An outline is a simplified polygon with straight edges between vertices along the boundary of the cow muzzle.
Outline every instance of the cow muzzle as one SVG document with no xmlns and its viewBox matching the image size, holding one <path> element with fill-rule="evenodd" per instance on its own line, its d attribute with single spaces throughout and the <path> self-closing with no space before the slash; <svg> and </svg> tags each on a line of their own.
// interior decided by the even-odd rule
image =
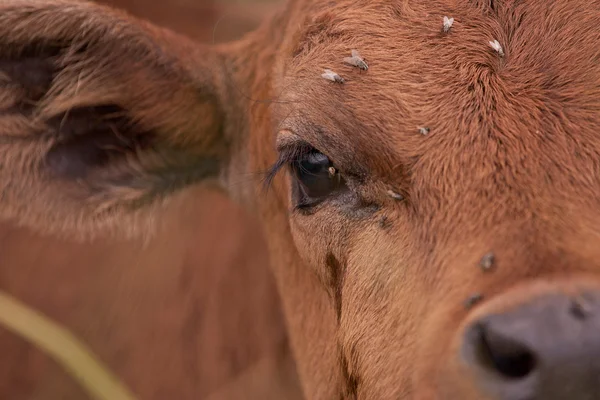
<svg viewBox="0 0 600 400">
<path fill-rule="evenodd" d="M 520 288 L 499 296 L 487 305 L 482 305 L 463 327 L 458 338 L 461 363 L 468 370 L 483 398 L 503 400 L 554 399 L 586 400 L 600 399 L 600 289 L 586 285 L 552 283 L 548 282 Z"/>
</svg>

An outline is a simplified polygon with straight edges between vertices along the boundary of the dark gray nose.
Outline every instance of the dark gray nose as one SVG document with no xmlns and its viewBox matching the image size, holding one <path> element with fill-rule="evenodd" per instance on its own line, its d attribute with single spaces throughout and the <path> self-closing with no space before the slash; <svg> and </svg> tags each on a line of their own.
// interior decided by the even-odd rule
<svg viewBox="0 0 600 400">
<path fill-rule="evenodd" d="M 538 298 L 509 312 L 483 317 L 466 330 L 462 351 L 463 358 L 474 371 L 481 389 L 492 398 L 502 400 L 583 400 L 600 399 L 600 294 L 587 294 L 577 297 L 555 295 Z"/>
</svg>

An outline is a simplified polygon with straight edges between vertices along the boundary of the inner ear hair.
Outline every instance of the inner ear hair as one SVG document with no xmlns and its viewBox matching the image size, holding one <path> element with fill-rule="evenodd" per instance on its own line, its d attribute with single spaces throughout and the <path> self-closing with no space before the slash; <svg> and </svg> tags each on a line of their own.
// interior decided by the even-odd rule
<svg viewBox="0 0 600 400">
<path fill-rule="evenodd" d="M 199 54 L 203 49 L 176 35 L 91 3 L 60 0 L 47 4 L 23 0 L 0 6 L 0 161 L 0 218 L 8 218 L 40 230 L 56 232 L 75 231 L 79 234 L 92 235 L 100 230 L 129 224 L 128 231 L 148 230 L 148 224 L 139 222 L 152 220 L 170 194 L 193 183 L 217 178 L 228 146 L 222 135 L 224 118 L 219 97 L 208 64 L 212 55 Z M 32 30 L 31 26 L 44 26 L 48 29 Z"/>
</svg>

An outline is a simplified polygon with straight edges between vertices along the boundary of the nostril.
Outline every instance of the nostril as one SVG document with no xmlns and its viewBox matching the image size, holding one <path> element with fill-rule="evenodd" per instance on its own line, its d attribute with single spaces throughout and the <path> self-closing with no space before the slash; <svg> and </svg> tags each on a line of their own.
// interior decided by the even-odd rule
<svg viewBox="0 0 600 400">
<path fill-rule="evenodd" d="M 536 360 L 535 356 L 527 346 L 509 337 L 505 336 L 491 328 L 482 324 L 478 328 L 478 343 L 477 356 L 481 365 L 506 378 L 511 380 L 522 379 L 532 373 L 536 366 Z"/>
<path fill-rule="evenodd" d="M 468 325 L 459 331 L 454 343 L 459 344 L 458 365 L 457 373 L 466 373 L 472 391 L 481 391 L 479 398 L 506 400 L 542 399 L 547 400 L 583 400 L 600 399 L 600 342 L 598 333 L 600 329 L 600 318 L 596 309 L 600 301 L 600 291 L 573 294 L 553 293 L 537 296 L 521 304 L 516 304 L 506 309 L 497 309 L 511 303 L 499 303 L 486 310 L 485 305 L 468 319 Z"/>
</svg>

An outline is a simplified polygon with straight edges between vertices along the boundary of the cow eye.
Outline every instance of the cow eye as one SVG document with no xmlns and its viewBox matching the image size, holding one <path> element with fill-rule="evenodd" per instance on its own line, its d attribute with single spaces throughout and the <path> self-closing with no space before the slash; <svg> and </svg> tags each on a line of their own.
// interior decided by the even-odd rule
<svg viewBox="0 0 600 400">
<path fill-rule="evenodd" d="M 344 180 L 339 171 L 328 157 L 319 151 L 312 149 L 302 155 L 292 162 L 291 167 L 294 177 L 293 196 L 296 207 L 303 208 L 314 206 L 345 187 Z"/>
</svg>

